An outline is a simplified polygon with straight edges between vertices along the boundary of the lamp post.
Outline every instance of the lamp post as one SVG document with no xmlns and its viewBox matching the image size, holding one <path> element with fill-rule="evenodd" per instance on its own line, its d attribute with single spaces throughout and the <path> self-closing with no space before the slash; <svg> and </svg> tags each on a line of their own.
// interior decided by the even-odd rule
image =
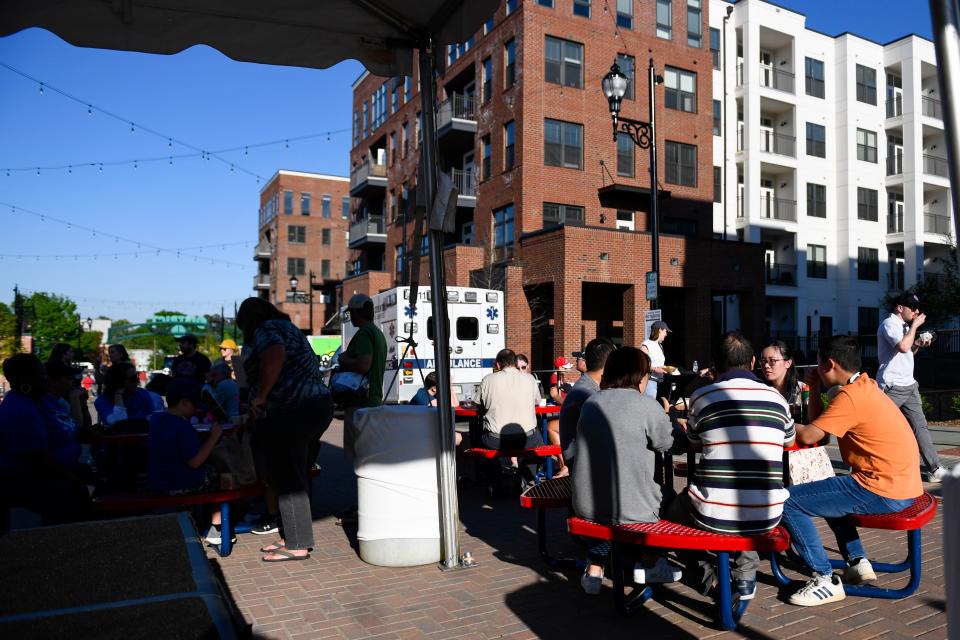
<svg viewBox="0 0 960 640">
<path fill-rule="evenodd" d="M 82 354 L 82 336 L 84 332 L 84 324 L 88 332 L 91 330 L 93 321 L 89 316 L 84 322 L 78 314 L 77 318 L 78 328 L 78 338 L 77 347 L 75 355 L 75 358 L 79 359 Z"/>
<path fill-rule="evenodd" d="M 309 329 L 309 335 L 313 335 L 314 326 L 313 319 L 313 296 L 315 275 L 312 269 L 309 273 L 308 292 L 308 305 L 309 321 L 308 325 Z"/>
<path fill-rule="evenodd" d="M 652 58 L 650 57 L 648 71 L 649 122 L 620 117 L 620 109 L 628 84 L 628 78 L 624 75 L 616 61 L 601 81 L 602 90 L 608 102 L 613 125 L 613 141 L 617 141 L 619 132 L 630 136 L 635 145 L 650 152 L 650 191 L 649 222 L 652 238 L 651 256 L 652 260 L 652 271 L 647 273 L 648 281 L 652 280 L 654 290 L 652 297 L 648 289 L 648 297 L 652 309 L 658 308 L 659 283 L 659 228 L 658 205 L 657 164 L 657 151 L 655 129 L 655 87 L 664 80 L 656 74 Z"/>
</svg>

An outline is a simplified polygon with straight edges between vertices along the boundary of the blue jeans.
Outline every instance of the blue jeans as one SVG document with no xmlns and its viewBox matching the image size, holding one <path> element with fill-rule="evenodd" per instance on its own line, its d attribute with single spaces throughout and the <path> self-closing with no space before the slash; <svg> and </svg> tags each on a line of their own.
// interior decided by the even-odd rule
<svg viewBox="0 0 960 640">
<path fill-rule="evenodd" d="M 651 378 L 650 378 L 645 389 L 645 395 L 657 400 L 658 382 Z"/>
<path fill-rule="evenodd" d="M 796 550 L 808 566 L 819 575 L 830 575 L 832 571 L 828 556 L 821 542 L 812 517 L 824 517 L 835 535 L 840 550 L 845 560 L 866 557 L 856 528 L 848 516 L 852 514 L 876 514 L 897 512 L 912 504 L 913 499 L 899 500 L 884 498 L 862 487 L 850 476 L 838 476 L 824 480 L 790 486 L 790 497 L 784 505 L 782 520 L 789 532 Z"/>
</svg>

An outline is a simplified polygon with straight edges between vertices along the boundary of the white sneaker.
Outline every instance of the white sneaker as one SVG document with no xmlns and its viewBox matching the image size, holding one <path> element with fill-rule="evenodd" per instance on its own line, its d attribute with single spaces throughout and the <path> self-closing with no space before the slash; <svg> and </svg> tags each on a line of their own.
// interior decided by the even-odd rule
<svg viewBox="0 0 960 640">
<path fill-rule="evenodd" d="M 847 584 L 854 585 L 862 584 L 876 580 L 877 576 L 872 568 L 872 566 L 866 558 L 860 558 L 855 560 L 845 568 L 842 577 L 842 581 Z"/>
<path fill-rule="evenodd" d="M 221 528 L 212 524 L 205 538 L 205 542 L 212 545 L 220 545 L 222 542 L 222 533 Z M 237 540 L 235 535 L 231 537 L 231 544 L 236 544 Z"/>
<path fill-rule="evenodd" d="M 603 570 L 601 567 L 601 572 L 599 576 L 593 576 L 589 574 L 589 566 L 581 576 L 581 586 L 587 595 L 599 595 L 601 591 L 603 576 Z"/>
<path fill-rule="evenodd" d="M 942 465 L 928 474 L 928 482 L 935 483 L 942 483 L 943 479 L 948 475 L 948 472 Z"/>
<path fill-rule="evenodd" d="M 842 600 L 846 598 L 840 578 L 835 575 L 817 575 L 796 592 L 789 597 L 788 603 L 801 606 L 817 606 Z"/>
<path fill-rule="evenodd" d="M 681 579 L 682 575 L 682 568 L 672 564 L 664 557 L 659 557 L 653 567 L 645 567 L 639 562 L 635 564 L 634 573 L 634 584 L 645 584 L 666 583 L 675 582 Z"/>
</svg>

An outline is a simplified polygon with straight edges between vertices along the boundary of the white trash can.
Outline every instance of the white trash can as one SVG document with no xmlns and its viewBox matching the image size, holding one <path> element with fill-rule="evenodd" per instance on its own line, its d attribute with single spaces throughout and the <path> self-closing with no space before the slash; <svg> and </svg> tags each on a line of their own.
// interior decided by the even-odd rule
<svg viewBox="0 0 960 640">
<path fill-rule="evenodd" d="M 441 555 L 438 504 L 437 460 L 439 444 L 437 408 L 403 405 L 392 405 L 358 410 L 354 416 L 355 434 L 355 471 L 358 478 L 358 540 L 361 560 L 374 565 L 397 567 L 415 566 L 440 562 Z"/>
</svg>

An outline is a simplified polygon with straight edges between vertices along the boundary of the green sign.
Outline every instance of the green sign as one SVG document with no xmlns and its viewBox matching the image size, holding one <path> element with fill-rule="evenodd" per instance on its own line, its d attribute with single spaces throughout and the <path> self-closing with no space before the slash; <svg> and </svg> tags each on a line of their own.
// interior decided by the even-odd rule
<svg viewBox="0 0 960 640">
<path fill-rule="evenodd" d="M 315 354 L 320 358 L 322 366 L 328 366 L 336 351 L 342 344 L 341 336 L 333 335 L 323 335 L 321 336 L 309 336 L 308 339 Z"/>
</svg>

